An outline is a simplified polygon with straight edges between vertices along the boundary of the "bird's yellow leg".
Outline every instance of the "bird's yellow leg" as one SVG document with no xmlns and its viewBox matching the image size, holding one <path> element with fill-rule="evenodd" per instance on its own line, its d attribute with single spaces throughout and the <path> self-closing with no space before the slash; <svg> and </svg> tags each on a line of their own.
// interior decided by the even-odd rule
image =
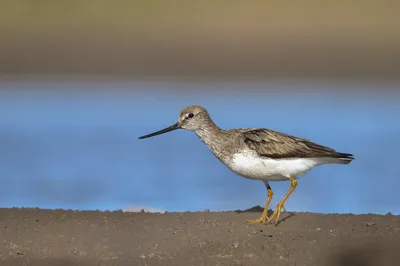
<svg viewBox="0 0 400 266">
<path fill-rule="evenodd" d="M 273 196 L 273 192 L 270 186 L 268 185 L 267 184 L 268 198 L 268 199 L 265 205 L 263 212 L 261 216 L 261 218 L 254 220 L 247 220 L 246 222 L 250 224 L 264 223 L 268 219 L 267 215 L 270 204 Z"/>
<path fill-rule="evenodd" d="M 297 182 L 294 178 L 290 177 L 289 176 L 289 180 L 291 181 L 291 187 L 289 190 L 278 204 L 276 207 L 276 208 L 272 215 L 269 218 L 268 217 L 266 222 L 268 223 L 274 219 L 275 216 L 276 218 L 276 222 L 275 226 L 277 225 L 280 217 L 281 209 L 283 209 L 286 211 L 285 207 L 284 206 L 285 203 L 288 198 L 295 189 L 297 186 Z"/>
</svg>

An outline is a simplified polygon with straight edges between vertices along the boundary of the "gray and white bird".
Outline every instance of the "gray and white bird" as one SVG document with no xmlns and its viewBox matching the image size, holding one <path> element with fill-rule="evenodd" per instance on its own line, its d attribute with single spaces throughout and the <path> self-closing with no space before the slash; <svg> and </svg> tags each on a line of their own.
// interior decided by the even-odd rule
<svg viewBox="0 0 400 266">
<path fill-rule="evenodd" d="M 268 223 L 275 218 L 277 226 L 279 220 L 281 209 L 285 209 L 284 204 L 296 187 L 298 179 L 314 167 L 325 164 L 349 164 L 354 158 L 352 154 L 338 152 L 333 149 L 320 145 L 305 139 L 263 128 L 242 128 L 226 130 L 219 128 L 214 122 L 205 108 L 198 105 L 193 105 L 184 108 L 180 113 L 178 122 L 169 127 L 153 133 L 138 138 L 141 139 L 148 138 L 178 129 L 185 129 L 194 132 L 207 146 L 214 155 L 233 172 L 243 177 L 250 179 L 254 179 L 263 181 L 268 191 L 268 199 L 265 205 L 263 213 L 259 219 L 246 221 L 251 224 L 258 223 Z M 273 193 L 268 181 L 291 181 L 291 187 L 282 199 L 277 205 L 275 210 L 268 218 L 267 214 Z"/>
</svg>

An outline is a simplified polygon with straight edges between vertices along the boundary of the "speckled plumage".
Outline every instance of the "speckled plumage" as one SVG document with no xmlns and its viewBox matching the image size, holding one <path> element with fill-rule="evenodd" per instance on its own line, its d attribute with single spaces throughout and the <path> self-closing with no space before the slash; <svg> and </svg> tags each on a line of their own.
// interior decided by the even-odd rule
<svg viewBox="0 0 400 266">
<path fill-rule="evenodd" d="M 177 129 L 185 129 L 194 132 L 207 146 L 214 155 L 232 171 L 246 178 L 262 180 L 268 189 L 269 193 L 269 203 L 272 191 L 269 185 L 268 181 L 279 181 L 290 180 L 292 183 L 292 188 L 280 203 L 277 215 L 279 220 L 280 208 L 284 208 L 283 205 L 287 198 L 297 185 L 296 179 L 300 178 L 305 173 L 318 165 L 327 164 L 348 164 L 354 159 L 351 154 L 338 152 L 331 148 L 326 147 L 306 139 L 263 128 L 242 128 L 226 130 L 219 128 L 213 121 L 205 108 L 198 105 L 193 105 L 184 108 L 181 112 L 177 123 L 165 129 L 140 137 L 140 139 L 150 137 L 168 132 Z M 265 210 L 261 219 L 255 220 L 258 222 L 266 222 L 266 212 Z M 266 208 L 270 205 L 267 203 Z"/>
<path fill-rule="evenodd" d="M 235 153 L 239 153 L 245 150 L 253 151 L 256 156 L 274 159 L 301 158 L 318 158 L 325 157 L 338 159 L 338 163 L 345 163 L 349 162 L 353 159 L 351 154 L 337 152 L 333 149 L 317 144 L 306 139 L 293 136 L 268 129 L 262 128 L 242 128 L 226 130 L 221 129 L 213 122 L 206 109 L 200 106 L 195 105 L 184 108 L 181 112 L 179 122 L 183 124 L 182 128 L 185 128 L 186 119 L 185 118 L 188 113 L 195 113 L 197 127 L 189 126 L 188 130 L 192 130 L 209 148 L 217 158 L 224 162 L 229 161 Z"/>
</svg>

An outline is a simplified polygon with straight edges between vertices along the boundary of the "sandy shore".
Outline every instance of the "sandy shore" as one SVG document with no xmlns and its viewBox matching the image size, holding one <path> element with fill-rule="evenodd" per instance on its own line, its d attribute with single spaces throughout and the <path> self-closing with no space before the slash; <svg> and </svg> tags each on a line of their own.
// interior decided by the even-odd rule
<svg viewBox="0 0 400 266">
<path fill-rule="evenodd" d="M 0 209 L 0 236 L 2 243 L 0 250 L 0 265 L 183 265 L 395 265 L 400 259 L 400 216 L 367 214 L 363 215 L 339 214 L 285 213 L 283 222 L 277 227 L 273 225 L 246 225 L 244 220 L 258 218 L 260 209 L 256 208 L 242 212 L 195 212 L 173 213 L 145 213 L 56 210 L 30 209 L 11 208 L 13 209 Z"/>
</svg>

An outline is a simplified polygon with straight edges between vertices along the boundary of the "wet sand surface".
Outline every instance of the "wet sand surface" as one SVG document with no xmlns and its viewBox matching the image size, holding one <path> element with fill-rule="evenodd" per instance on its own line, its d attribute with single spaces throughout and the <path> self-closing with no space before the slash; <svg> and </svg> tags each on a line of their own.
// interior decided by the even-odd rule
<svg viewBox="0 0 400 266">
<path fill-rule="evenodd" d="M 0 265 L 183 265 L 374 265 L 396 265 L 400 258 L 400 216 L 367 214 L 363 215 L 342 214 L 283 213 L 283 221 L 276 227 L 272 224 L 246 225 L 245 220 L 258 218 L 261 208 L 255 207 L 245 211 L 221 212 L 149 213 L 133 213 L 118 211 L 90 211 L 48 210 L 32 208 L 24 208 L 0 209 Z"/>
</svg>

